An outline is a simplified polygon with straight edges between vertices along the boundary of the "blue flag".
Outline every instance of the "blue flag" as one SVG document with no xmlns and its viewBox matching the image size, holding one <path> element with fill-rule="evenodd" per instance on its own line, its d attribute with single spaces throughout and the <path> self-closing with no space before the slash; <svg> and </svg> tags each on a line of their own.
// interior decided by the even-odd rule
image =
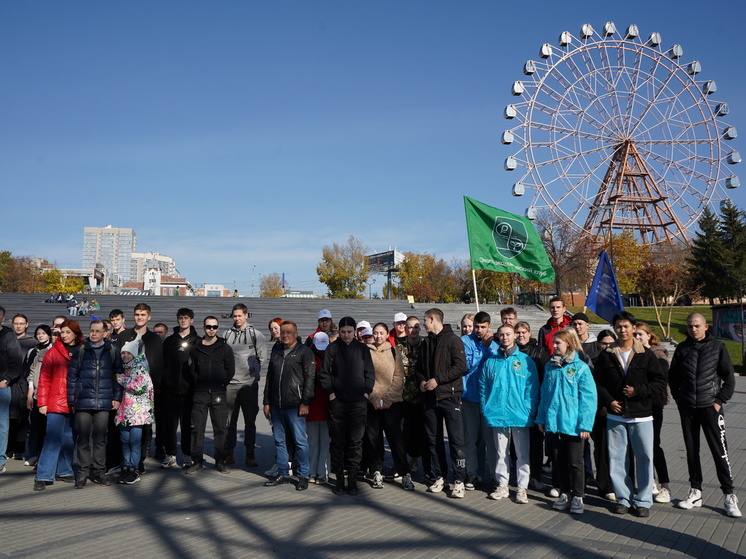
<svg viewBox="0 0 746 559">
<path fill-rule="evenodd" d="M 600 317 L 610 322 L 614 315 L 624 310 L 623 302 L 611 261 L 605 250 L 600 252 L 598 266 L 595 273 L 590 290 L 586 299 L 585 306 L 587 307 Z"/>
</svg>

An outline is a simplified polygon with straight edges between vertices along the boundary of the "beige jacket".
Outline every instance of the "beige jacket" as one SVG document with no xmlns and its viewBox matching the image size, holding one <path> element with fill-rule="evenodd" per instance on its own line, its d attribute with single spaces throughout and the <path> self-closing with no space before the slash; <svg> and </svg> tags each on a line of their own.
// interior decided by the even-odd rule
<svg viewBox="0 0 746 559">
<path fill-rule="evenodd" d="M 380 346 L 369 345 L 375 373 L 375 384 L 368 399 L 374 407 L 381 409 L 387 409 L 393 404 L 402 401 L 403 376 L 403 368 L 400 354 L 397 352 L 395 358 L 390 344 L 387 340 Z"/>
</svg>

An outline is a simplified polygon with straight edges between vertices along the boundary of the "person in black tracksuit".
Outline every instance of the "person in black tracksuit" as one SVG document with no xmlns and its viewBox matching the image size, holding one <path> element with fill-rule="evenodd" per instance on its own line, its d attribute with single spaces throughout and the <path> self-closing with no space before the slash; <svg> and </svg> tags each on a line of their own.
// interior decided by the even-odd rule
<svg viewBox="0 0 746 559">
<path fill-rule="evenodd" d="M 439 467 L 437 448 L 437 439 L 438 425 L 445 420 L 451 458 L 455 467 L 455 482 L 451 496 L 463 499 L 466 461 L 463 420 L 461 405 L 461 396 L 463 389 L 462 378 L 467 369 L 463 342 L 452 330 L 450 325 L 443 325 L 443 312 L 438 309 L 430 309 L 425 314 L 424 324 L 429 336 L 420 344 L 420 351 L 416 366 L 416 379 L 420 390 L 424 393 L 425 427 L 432 471 L 428 473 L 436 480 L 429 488 L 429 492 L 438 492 L 443 489 L 446 472 Z"/>
<path fill-rule="evenodd" d="M 707 323 L 701 314 L 692 312 L 687 319 L 688 335 L 686 340 L 677 346 L 669 370 L 670 391 L 678 406 L 687 456 L 690 486 L 689 496 L 678 504 L 679 508 L 689 509 L 702 506 L 702 472 L 699 454 L 701 428 L 714 460 L 718 479 L 725 498 L 725 506 L 728 516 L 741 517 L 737 499 L 733 491 L 734 483 L 725 432 L 724 408 L 726 403 L 733 395 L 735 386 L 734 370 L 728 352 L 723 343 L 714 338 L 707 330 Z"/>
<path fill-rule="evenodd" d="M 320 385 L 329 395 L 329 424 L 331 443 L 331 465 L 336 477 L 335 494 L 342 494 L 345 488 L 344 475 L 346 469 L 348 477 L 348 490 L 350 494 L 357 494 L 356 476 L 362 457 L 362 441 L 365 429 L 367 410 L 367 398 L 374 386 L 375 376 L 373 364 L 369 348 L 355 339 L 356 321 L 350 317 L 343 317 L 339 324 L 339 338 L 327 348 L 320 374 Z"/>
<path fill-rule="evenodd" d="M 177 431 L 180 425 L 181 432 L 180 443 L 185 464 L 191 459 L 191 403 L 193 398 L 189 381 L 189 356 L 192 347 L 199 342 L 200 338 L 192 324 L 194 314 L 191 309 L 182 308 L 177 311 L 177 320 L 180 326 L 174 327 L 173 333 L 163 341 L 164 372 L 162 382 L 162 400 L 163 412 L 161 417 L 164 424 L 161 438 L 166 456 L 160 467 L 167 468 L 176 466 Z"/>
<path fill-rule="evenodd" d="M 193 396 L 191 418 L 191 429 L 192 433 L 191 446 L 192 464 L 185 469 L 185 473 L 190 474 L 203 469 L 203 445 L 208 412 L 209 412 L 213 431 L 215 464 L 218 471 L 225 474 L 230 470 L 225 463 L 225 444 L 228 410 L 226 397 L 227 387 L 235 372 L 235 365 L 233 351 L 225 341 L 217 336 L 219 324 L 216 317 L 208 316 L 203 321 L 204 337 L 191 348 L 190 355 L 190 368 Z"/>
</svg>

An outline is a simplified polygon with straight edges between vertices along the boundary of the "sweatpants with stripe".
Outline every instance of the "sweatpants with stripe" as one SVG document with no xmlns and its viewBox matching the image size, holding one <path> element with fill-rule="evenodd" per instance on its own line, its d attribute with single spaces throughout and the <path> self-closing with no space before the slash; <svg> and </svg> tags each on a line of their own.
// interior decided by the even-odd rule
<svg viewBox="0 0 746 559">
<path fill-rule="evenodd" d="M 715 463 L 717 476 L 724 494 L 733 494 L 733 478 L 725 432 L 724 410 L 722 406 L 719 413 L 711 406 L 702 408 L 679 407 L 683 436 L 686 450 L 690 484 L 692 488 L 701 490 L 703 479 L 700 457 L 700 430 L 704 433 L 705 439 L 709 447 Z"/>
</svg>

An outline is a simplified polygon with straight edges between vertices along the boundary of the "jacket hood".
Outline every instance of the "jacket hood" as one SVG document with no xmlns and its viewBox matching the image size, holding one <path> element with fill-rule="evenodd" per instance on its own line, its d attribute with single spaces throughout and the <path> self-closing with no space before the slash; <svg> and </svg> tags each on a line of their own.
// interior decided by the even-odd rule
<svg viewBox="0 0 746 559">
<path fill-rule="evenodd" d="M 645 348 L 643 343 L 636 339 L 633 341 L 632 352 L 636 354 L 645 352 Z M 615 355 L 620 347 L 617 342 L 610 346 L 604 350 Z"/>
<path fill-rule="evenodd" d="M 567 326 L 572 323 L 572 319 L 566 314 L 564 314 L 561 321 L 559 324 L 551 317 L 547 320 L 546 324 L 549 328 L 553 328 L 558 327 L 563 328 Z"/>
<path fill-rule="evenodd" d="M 384 341 L 380 346 L 376 346 L 372 344 L 367 344 L 370 349 L 375 352 L 381 353 L 384 352 L 389 351 L 393 348 L 392 347 L 389 341 Z"/>
</svg>

